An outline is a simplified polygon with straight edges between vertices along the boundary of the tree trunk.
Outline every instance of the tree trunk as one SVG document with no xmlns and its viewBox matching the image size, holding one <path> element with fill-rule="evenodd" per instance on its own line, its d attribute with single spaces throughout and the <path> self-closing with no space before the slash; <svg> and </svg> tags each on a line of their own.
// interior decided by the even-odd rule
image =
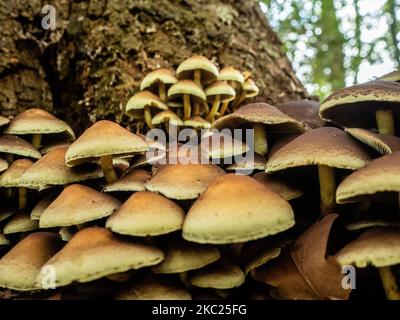
<svg viewBox="0 0 400 320">
<path fill-rule="evenodd" d="M 126 125 L 130 120 L 122 114 L 121 109 L 131 95 L 136 92 L 144 74 L 157 67 L 168 65 L 175 67 L 187 57 L 195 53 L 205 55 L 220 66 L 231 65 L 243 70 L 250 70 L 260 89 L 260 96 L 256 99 L 276 103 L 290 99 L 306 97 L 306 91 L 296 77 L 287 58 L 281 48 L 281 42 L 269 26 L 264 15 L 260 9 L 258 1 L 248 0 L 105 0 L 7 0 L 0 2 L 0 103 L 2 115 L 14 115 L 28 108 L 35 107 L 45 108 L 72 125 L 78 133 L 97 119 L 111 119 Z M 46 30 L 42 29 L 42 8 L 47 3 L 56 7 L 56 30 Z"/>
</svg>

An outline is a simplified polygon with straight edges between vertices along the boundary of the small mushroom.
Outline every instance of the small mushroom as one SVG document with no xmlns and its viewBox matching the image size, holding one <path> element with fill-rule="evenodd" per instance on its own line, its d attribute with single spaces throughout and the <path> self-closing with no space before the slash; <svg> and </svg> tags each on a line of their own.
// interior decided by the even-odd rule
<svg viewBox="0 0 400 320">
<path fill-rule="evenodd" d="M 164 124 L 166 131 L 169 132 L 169 130 L 170 126 L 174 126 L 175 128 L 181 126 L 184 124 L 180 117 L 172 111 L 168 109 L 159 113 L 153 117 L 152 121 L 152 125 L 155 126 L 159 125 Z"/>
<path fill-rule="evenodd" d="M 178 67 L 176 72 L 178 79 L 192 79 L 200 87 L 202 87 L 202 84 L 208 84 L 216 80 L 219 74 L 218 69 L 210 60 L 203 56 L 197 55 L 188 58 L 181 63 Z"/>
<path fill-rule="evenodd" d="M 235 110 L 243 103 L 245 99 L 254 97 L 258 95 L 259 91 L 259 89 L 255 83 L 252 79 L 246 79 L 242 85 L 241 92 L 240 96 L 237 98 L 233 105 L 233 110 Z"/>
<path fill-rule="evenodd" d="M 207 129 L 211 128 L 211 123 L 204 119 L 200 116 L 193 116 L 188 119 L 184 121 L 184 126 L 189 127 L 191 127 L 195 129 Z"/>
<path fill-rule="evenodd" d="M 0 127 L 2 127 L 8 125 L 10 123 L 10 119 L 6 117 L 2 116 L 0 116 Z"/>
<path fill-rule="evenodd" d="M 241 87 L 245 80 L 241 72 L 236 69 L 232 67 L 226 67 L 222 69 L 221 69 L 217 80 L 226 81 L 232 88 L 236 89 L 238 85 Z M 222 117 L 225 113 L 228 107 L 231 100 L 225 100 L 222 105 L 221 109 L 219 112 L 219 117 Z"/>
<path fill-rule="evenodd" d="M 30 215 L 28 213 L 24 212 L 21 211 L 12 216 L 11 220 L 7 223 L 4 227 L 3 233 L 7 235 L 8 234 L 22 233 L 39 229 L 39 225 L 38 221 L 30 219 Z"/>
<path fill-rule="evenodd" d="M 154 93 L 158 93 L 159 98 L 162 102 L 166 103 L 167 99 L 167 85 L 172 85 L 178 81 L 175 76 L 175 72 L 169 69 L 165 68 L 159 68 L 147 74 L 143 79 L 140 86 L 140 91 L 147 90 L 151 91 Z"/>
<path fill-rule="evenodd" d="M 9 165 L 8 161 L 5 160 L 0 158 L 0 173 L 8 169 Z"/>
<path fill-rule="evenodd" d="M 219 108 L 221 102 L 230 101 L 234 99 L 236 94 L 234 89 L 229 85 L 223 81 L 216 81 L 211 84 L 205 89 L 205 93 L 208 101 L 212 101 L 212 107 L 207 117 L 208 122 L 215 122 L 215 117 L 218 112 Z"/>
<path fill-rule="evenodd" d="M 112 183 L 107 185 L 103 190 L 103 192 L 111 192 L 126 191 L 130 192 L 145 191 L 145 185 L 146 181 L 150 178 L 150 173 L 143 169 L 133 169 L 129 171 L 118 180 Z"/>
<path fill-rule="evenodd" d="M 5 135 L 0 135 L 0 153 L 4 153 L 7 161 L 11 164 L 13 160 L 14 155 L 31 158 L 35 159 L 39 159 L 41 156 L 40 152 L 33 146 L 29 143 L 22 139 L 13 135 L 7 134 Z"/>
</svg>

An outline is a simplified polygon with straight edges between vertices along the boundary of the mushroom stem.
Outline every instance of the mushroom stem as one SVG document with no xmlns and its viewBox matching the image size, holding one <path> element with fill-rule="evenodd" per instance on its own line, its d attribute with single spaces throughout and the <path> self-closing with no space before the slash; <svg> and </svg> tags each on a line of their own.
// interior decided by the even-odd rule
<svg viewBox="0 0 400 320">
<path fill-rule="evenodd" d="M 148 129 L 152 129 L 153 128 L 152 123 L 152 117 L 151 115 L 150 108 L 149 106 L 145 106 L 144 111 L 144 115 L 145 121 L 147 125 L 150 128 Z"/>
<path fill-rule="evenodd" d="M 193 109 L 193 116 L 197 116 L 200 115 L 200 105 L 199 103 L 195 103 Z"/>
<path fill-rule="evenodd" d="M 226 101 L 228 100 L 224 101 L 221 108 L 219 113 L 219 117 L 222 117 L 225 113 L 228 108 L 230 101 Z"/>
<path fill-rule="evenodd" d="M 319 182 L 320 186 L 321 209 L 321 213 L 323 216 L 327 214 L 331 213 L 335 206 L 335 191 L 336 187 L 335 174 L 334 168 L 327 166 L 322 165 L 318 165 Z"/>
<path fill-rule="evenodd" d="M 190 96 L 188 94 L 184 94 L 183 96 L 184 106 L 184 113 L 183 120 L 188 120 L 190 118 L 191 114 Z"/>
<path fill-rule="evenodd" d="M 18 190 L 18 206 L 19 210 L 23 210 L 24 209 L 27 207 L 27 189 L 24 187 L 19 187 Z"/>
<path fill-rule="evenodd" d="M 105 177 L 108 183 L 112 183 L 116 181 L 117 179 L 116 173 L 115 173 L 113 165 L 113 157 L 111 156 L 102 156 L 104 157 L 100 157 L 100 164 Z"/>
<path fill-rule="evenodd" d="M 194 71 L 194 82 L 201 87 L 202 87 L 201 80 L 201 70 L 198 69 Z"/>
<path fill-rule="evenodd" d="M 181 272 L 180 274 L 179 272 L 179 277 L 183 284 L 186 288 L 189 288 L 193 287 L 189 280 L 188 279 L 188 273 L 186 272 Z"/>
<path fill-rule="evenodd" d="M 41 145 L 41 141 L 42 135 L 40 134 L 33 134 L 32 139 L 32 145 L 37 149 L 39 149 Z"/>
<path fill-rule="evenodd" d="M 14 159 L 13 154 L 9 153 L 6 153 L 5 156 L 6 161 L 10 164 L 12 163 Z"/>
<path fill-rule="evenodd" d="M 209 107 L 206 101 L 203 101 L 202 104 L 204 111 L 205 114 L 208 114 L 210 110 L 209 111 Z"/>
<path fill-rule="evenodd" d="M 166 87 L 164 83 L 162 82 L 160 82 L 159 85 L 159 96 L 161 101 L 165 103 L 167 100 Z"/>
<path fill-rule="evenodd" d="M 244 91 L 242 91 L 238 99 L 234 102 L 233 107 L 233 111 L 236 111 L 237 109 L 240 105 L 246 98 L 246 92 Z"/>
<path fill-rule="evenodd" d="M 255 152 L 263 156 L 267 154 L 268 150 L 268 146 L 266 128 L 263 124 L 255 124 L 253 125 L 254 135 L 254 146 Z"/>
<path fill-rule="evenodd" d="M 393 112 L 392 110 L 377 110 L 375 114 L 377 124 L 378 128 L 380 134 L 387 135 L 394 135 L 395 133 L 395 128 Z"/>
<path fill-rule="evenodd" d="M 212 107 L 207 117 L 207 120 L 212 123 L 215 121 L 215 116 L 218 111 L 220 103 L 220 95 L 216 95 L 213 102 Z"/>
<path fill-rule="evenodd" d="M 390 266 L 386 266 L 388 267 L 380 267 L 379 270 L 379 274 L 388 300 L 400 300 L 400 291 L 397 285 L 396 280 L 396 279 L 393 274 Z"/>
</svg>

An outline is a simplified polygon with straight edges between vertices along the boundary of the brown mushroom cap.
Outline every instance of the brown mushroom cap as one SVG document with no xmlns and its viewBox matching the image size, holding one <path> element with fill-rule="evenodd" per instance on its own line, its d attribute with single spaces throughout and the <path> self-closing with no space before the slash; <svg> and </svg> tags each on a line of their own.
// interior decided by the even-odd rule
<svg viewBox="0 0 400 320">
<path fill-rule="evenodd" d="M 398 193 L 400 192 L 400 151 L 383 156 L 372 161 L 365 167 L 354 172 L 343 180 L 338 187 L 336 193 L 336 198 L 338 203 L 352 202 L 367 198 L 370 196 L 372 197 L 381 193 L 393 192 Z"/>
<path fill-rule="evenodd" d="M 215 165 L 203 164 L 170 164 L 164 165 L 158 169 L 156 173 L 145 185 L 146 189 L 153 192 L 158 192 L 170 199 L 186 200 L 197 198 L 208 186 L 211 183 L 216 179 L 225 173 L 222 169 Z"/>
<path fill-rule="evenodd" d="M 400 70 L 397 70 L 390 72 L 377 79 L 377 80 L 384 81 L 389 81 L 400 82 Z"/>
<path fill-rule="evenodd" d="M 20 138 L 16 136 L 12 135 L 0 135 L 0 153 L 8 153 L 25 157 L 31 157 L 29 158 L 39 159 L 41 156 L 40 152 L 34 148 L 31 144 Z"/>
<path fill-rule="evenodd" d="M 140 91 L 131 97 L 128 101 L 125 110 L 128 115 L 131 115 L 131 112 L 135 113 L 135 111 L 144 109 L 146 107 L 156 108 L 161 110 L 165 110 L 167 109 L 167 105 L 161 101 L 161 99 L 156 95 L 149 91 Z"/>
<path fill-rule="evenodd" d="M 165 68 L 159 68 L 157 69 L 152 71 L 145 76 L 142 81 L 140 86 L 140 90 L 142 91 L 146 89 L 151 91 L 153 86 L 160 82 L 166 84 L 171 84 L 171 85 L 177 82 L 178 81 L 176 77 L 175 76 L 175 72 L 172 70 Z"/>
<path fill-rule="evenodd" d="M 73 282 L 88 282 L 114 273 L 123 272 L 133 269 L 137 269 L 157 264 L 163 260 L 164 254 L 158 249 L 151 246 L 120 239 L 113 235 L 112 232 L 104 228 L 94 227 L 89 227 L 82 230 L 75 234 L 65 247 L 49 260 L 46 264 L 54 267 L 57 275 L 56 280 L 56 286 L 59 287 L 67 285 Z M 37 279 L 37 283 L 41 283 L 42 277 L 40 274 Z"/>
<path fill-rule="evenodd" d="M 294 100 L 286 102 L 277 105 L 276 108 L 295 119 L 303 123 L 306 128 L 312 129 L 322 127 L 326 124 L 325 121 L 320 118 L 319 113 L 320 103 L 316 101 L 310 100 Z"/>
<path fill-rule="evenodd" d="M 19 212 L 14 215 L 13 215 L 11 219 L 4 227 L 3 233 L 5 234 L 20 233 L 35 230 L 39 228 L 39 224 L 38 221 L 32 220 L 31 221 L 30 216 L 28 213 L 24 212 Z"/>
<path fill-rule="evenodd" d="M 8 169 L 9 165 L 7 161 L 3 159 L 0 158 L 0 173 Z"/>
<path fill-rule="evenodd" d="M 176 72 L 179 79 L 193 79 L 194 70 L 201 70 L 202 76 L 201 74 L 202 82 L 207 84 L 217 79 L 219 73 L 217 68 L 210 60 L 203 56 L 195 55 L 188 58 L 181 63 L 178 67 Z"/>
<path fill-rule="evenodd" d="M 244 78 L 241 72 L 238 70 L 230 66 L 229 66 L 221 69 L 218 76 L 218 80 L 225 81 L 233 81 L 237 82 L 241 84 L 244 82 Z"/>
<path fill-rule="evenodd" d="M 345 131 L 351 135 L 358 140 L 369 146 L 377 151 L 382 154 L 388 154 L 396 151 L 400 151 L 400 138 L 396 136 L 391 136 L 374 133 L 368 130 L 359 128 L 345 128 Z"/>
<path fill-rule="evenodd" d="M 26 159 L 18 159 L 13 162 L 9 167 L 0 177 L 0 187 L 29 187 L 28 183 L 23 181 L 21 178 L 25 171 L 33 165 L 33 161 Z"/>
<path fill-rule="evenodd" d="M 376 110 L 383 109 L 389 109 L 398 108 L 400 101 L 400 83 L 385 81 L 374 81 L 342 89 L 334 93 L 325 99 L 320 108 L 320 114 L 323 119 L 331 121 L 346 127 L 376 128 L 375 114 Z"/>
<path fill-rule="evenodd" d="M 90 165 L 84 168 L 70 168 L 65 165 L 65 156 L 67 151 L 67 147 L 62 147 L 53 150 L 45 155 L 31 166 L 24 174 L 21 179 L 25 182 L 29 184 L 31 188 L 35 187 L 41 189 L 46 185 L 62 185 L 85 180 L 99 178 L 103 176 L 101 169 L 95 165 Z"/>
<path fill-rule="evenodd" d="M 75 137 L 74 133 L 70 126 L 63 121 L 53 116 L 53 115 L 42 109 L 33 108 L 25 111 L 21 113 L 13 119 L 9 125 L 4 132 L 7 133 L 19 135 L 30 134 L 46 134 L 65 133 L 72 139 L 76 138 Z"/>
<path fill-rule="evenodd" d="M 360 268 L 363 268 L 370 264 L 376 267 L 382 267 L 400 264 L 400 229 L 376 227 L 377 228 L 371 228 L 366 231 L 359 237 L 355 240 L 347 245 L 341 250 L 336 255 L 338 262 L 342 265 L 354 265 Z"/>
<path fill-rule="evenodd" d="M 0 260 L 0 287 L 3 287 L 20 291 L 24 291 L 39 290 L 40 288 L 35 285 L 36 278 L 41 271 L 42 266 L 60 249 L 60 243 L 57 236 L 55 234 L 46 232 L 37 232 L 29 235 L 24 238 L 16 245 L 4 256 Z"/>
<path fill-rule="evenodd" d="M 101 219 L 110 215 L 121 205 L 119 201 L 110 196 L 83 185 L 75 184 L 67 186 L 56 199 L 48 206 L 40 217 L 40 221 L 39 224 L 41 228 L 70 226 L 84 223 L 89 221 Z"/>
<path fill-rule="evenodd" d="M 60 141 L 56 142 L 55 142 L 47 146 L 41 148 L 40 151 L 40 152 L 42 155 L 46 154 L 51 151 L 57 148 L 64 147 L 68 147 L 72 144 L 70 142 Z"/>
<path fill-rule="evenodd" d="M 230 165 L 225 169 L 228 171 L 239 171 L 256 170 L 265 170 L 265 165 L 266 161 L 264 157 L 256 153 L 254 153 L 254 158 L 252 159 L 253 160 L 244 158 Z"/>
<path fill-rule="evenodd" d="M 354 140 L 346 133 L 338 128 L 330 127 L 322 127 L 307 132 L 296 138 L 276 151 L 269 159 L 266 166 L 266 173 L 274 172 L 294 167 L 313 165 L 323 165 L 336 168 L 355 170 L 363 167 L 371 160 L 369 155 L 358 142 Z"/>
<path fill-rule="evenodd" d="M 278 233 L 291 228 L 295 222 L 292 208 L 286 201 L 273 191 L 251 177 L 232 174 L 226 174 L 213 182 L 192 206 L 187 214 L 183 227 L 183 238 L 189 241 L 200 243 L 225 244 L 243 242 L 257 239 Z"/>
<path fill-rule="evenodd" d="M 170 200 L 158 194 L 146 191 L 135 192 L 116 212 L 107 219 L 106 226 L 116 233 L 134 236 L 154 236 L 169 233 L 181 229 L 184 217 L 184 212 L 182 208 Z"/>
<path fill-rule="evenodd" d="M 141 191 L 145 191 L 145 185 L 146 181 L 150 178 L 150 173 L 143 169 L 133 169 L 126 173 L 125 175 L 115 182 L 107 185 L 103 190 L 104 192 L 127 191 L 134 191 L 132 192 Z"/>
<path fill-rule="evenodd" d="M 65 161 L 66 165 L 71 167 L 86 162 L 92 162 L 93 160 L 103 156 L 115 155 L 116 156 L 133 155 L 147 150 L 147 145 L 141 138 L 115 123 L 107 120 L 102 120 L 95 123 L 82 134 L 68 149 L 65 155 Z"/>
<path fill-rule="evenodd" d="M 244 142 L 242 140 L 236 139 L 229 134 L 222 133 L 214 133 L 203 138 L 202 137 L 201 144 L 202 150 L 206 152 L 209 158 L 214 159 L 228 158 L 236 155 L 240 155 L 246 153 L 250 149 L 248 145 Z"/>
<path fill-rule="evenodd" d="M 32 210 L 30 216 L 31 220 L 40 220 L 40 218 L 43 213 L 50 204 L 56 199 L 57 195 L 57 193 L 50 193 L 36 204 L 34 208 Z"/>
<path fill-rule="evenodd" d="M 6 117 L 2 116 L 0 116 L 0 127 L 4 126 L 10 123 L 10 119 Z"/>
<path fill-rule="evenodd" d="M 222 117 L 216 120 L 213 125 L 213 128 L 219 129 L 228 128 L 239 128 L 242 126 L 256 123 L 265 124 L 269 129 L 278 131 L 289 132 L 304 132 L 305 128 L 300 122 L 285 114 L 276 108 L 266 103 L 251 103 L 240 108 L 233 113 Z"/>
</svg>

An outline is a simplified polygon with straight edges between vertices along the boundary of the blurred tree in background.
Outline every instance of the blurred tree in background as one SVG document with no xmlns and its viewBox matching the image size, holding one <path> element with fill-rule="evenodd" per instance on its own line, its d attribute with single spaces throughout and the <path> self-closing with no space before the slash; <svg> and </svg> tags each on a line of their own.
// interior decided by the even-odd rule
<svg viewBox="0 0 400 320">
<path fill-rule="evenodd" d="M 279 34 L 289 58 L 293 63 L 295 70 L 310 92 L 323 98 L 331 92 L 346 85 L 364 82 L 400 66 L 400 22 L 400 0 L 263 0 L 261 5 L 271 24 Z"/>
</svg>

